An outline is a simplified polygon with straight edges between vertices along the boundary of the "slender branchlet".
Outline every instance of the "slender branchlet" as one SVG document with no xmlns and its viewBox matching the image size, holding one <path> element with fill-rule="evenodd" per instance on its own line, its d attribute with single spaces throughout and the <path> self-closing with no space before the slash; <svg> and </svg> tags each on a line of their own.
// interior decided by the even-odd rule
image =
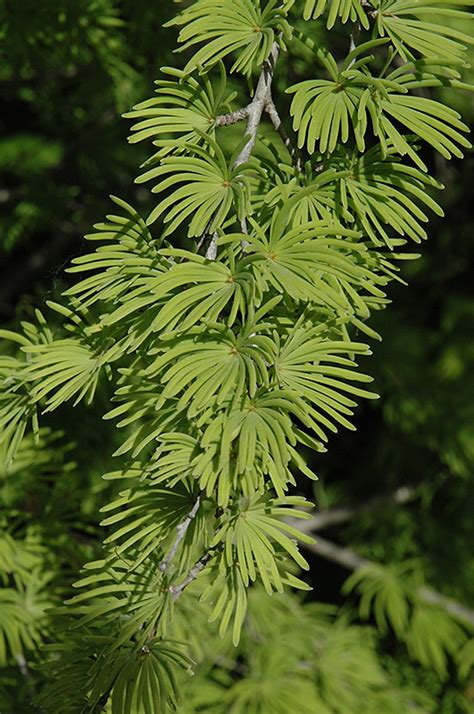
<svg viewBox="0 0 474 714">
<path fill-rule="evenodd" d="M 199 509 L 201 502 L 201 496 L 198 496 L 191 510 L 182 523 L 177 526 L 177 535 L 168 553 L 159 565 L 159 570 L 163 573 L 167 571 L 170 564 L 175 556 L 180 544 L 185 537 L 188 530 Z"/>
</svg>

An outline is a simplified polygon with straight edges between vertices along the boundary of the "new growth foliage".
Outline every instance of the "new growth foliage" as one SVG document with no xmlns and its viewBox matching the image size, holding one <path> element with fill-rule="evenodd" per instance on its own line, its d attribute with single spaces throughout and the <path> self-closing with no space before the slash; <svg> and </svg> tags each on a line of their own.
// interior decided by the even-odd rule
<svg viewBox="0 0 474 714">
<path fill-rule="evenodd" d="M 113 197 L 114 211 L 86 238 L 99 247 L 73 261 L 69 271 L 79 277 L 60 303 L 48 304 L 63 320 L 63 331 L 52 331 L 42 314 L 18 334 L 1 332 L 17 349 L 1 359 L 1 442 L 11 462 L 31 424 L 38 435 L 42 413 L 60 408 L 63 403 L 92 402 L 100 381 L 109 381 L 114 406 L 103 417 L 114 421 L 122 435 L 115 471 L 104 478 L 120 481 L 122 491 L 103 511 L 106 530 L 102 559 L 86 564 L 75 594 L 59 612 L 50 657 L 54 680 L 41 697 L 41 706 L 52 712 L 155 712 L 176 707 L 181 678 L 192 666 L 185 638 L 193 639 L 179 608 L 203 607 L 223 638 L 229 631 L 236 647 L 248 617 L 249 600 L 292 588 L 309 589 L 299 571 L 308 567 L 297 542 L 312 540 L 289 524 L 289 517 L 305 519 L 310 504 L 295 493 L 302 478 L 317 478 L 304 461 L 307 450 L 324 451 L 330 434 L 352 426 L 357 401 L 376 397 L 359 362 L 370 354 L 370 340 L 380 338 L 370 325 L 370 315 L 388 305 L 387 285 L 400 278 L 400 261 L 413 258 L 409 244 L 425 241 L 429 212 L 443 214 L 431 191 L 442 186 L 428 174 L 423 145 L 430 145 L 448 160 L 470 146 L 465 125 L 456 111 L 424 95 L 427 87 L 465 88 L 460 79 L 467 36 L 450 29 L 445 20 L 463 15 L 464 2 L 385 0 L 300 3 L 256 0 L 196 0 L 177 16 L 179 49 L 188 58 L 183 70 L 165 68 L 153 98 L 141 103 L 125 116 L 134 120 L 130 142 L 149 141 L 152 153 L 136 182 L 145 182 L 158 197 L 150 214 L 143 217 L 121 199 Z M 303 674 L 285 672 L 292 704 L 267 692 L 257 698 L 250 678 L 234 689 L 229 712 L 348 712 L 360 701 L 355 694 L 339 709 L 323 672 L 319 690 Z M 267 117 L 282 128 L 271 90 L 273 76 L 293 43 L 303 43 L 313 56 L 314 76 L 287 88 L 295 139 L 259 141 L 259 123 Z M 293 23 L 323 16 L 329 29 L 337 22 L 347 23 L 347 56 L 316 46 Z M 0 654 L 34 646 L 39 636 L 34 629 L 25 637 L 20 620 L 17 639 L 7 633 L 0 641 Z M 372 664 L 367 671 L 381 711 L 391 711 L 382 673 Z M 250 88 L 249 104 L 238 107 L 227 74 L 244 75 Z M 225 151 L 225 131 L 240 120 L 248 124 L 232 156 Z M 378 618 L 403 630 L 407 614 L 390 601 Z M 285 669 L 275 654 L 275 680 Z M 378 589 L 365 593 L 364 609 Z M 373 656 L 357 641 L 367 663 Z M 415 656 L 420 642 L 410 640 Z"/>
</svg>

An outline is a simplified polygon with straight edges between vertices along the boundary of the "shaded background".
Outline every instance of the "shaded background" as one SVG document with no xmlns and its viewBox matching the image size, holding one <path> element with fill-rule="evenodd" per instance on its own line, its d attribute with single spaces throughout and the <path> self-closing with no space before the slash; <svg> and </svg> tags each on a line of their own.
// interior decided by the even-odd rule
<svg viewBox="0 0 474 714">
<path fill-rule="evenodd" d="M 433 217 L 422 258 L 404 269 L 410 287 L 392 285 L 390 295 L 395 303 L 371 322 L 384 337 L 365 369 L 374 376 L 381 399 L 358 408 L 357 433 L 340 433 L 313 465 L 320 478 L 313 495 L 321 508 L 345 505 L 363 506 L 375 496 L 391 493 L 401 486 L 420 487 L 415 498 L 405 505 L 375 508 L 323 533 L 336 542 L 350 545 L 358 554 L 383 563 L 410 562 L 433 587 L 474 607 L 474 498 L 472 489 L 474 460 L 474 328 L 472 183 L 474 161 L 472 155 L 462 162 L 428 156 L 436 175 L 447 187 L 439 199 L 446 215 L 444 219 Z M 70 259 L 86 250 L 82 236 L 111 208 L 108 194 L 115 194 L 145 209 L 149 194 L 132 183 L 148 151 L 148 146 L 127 146 L 128 123 L 119 115 L 150 94 L 161 65 L 176 65 L 175 32 L 161 27 L 176 11 L 172 3 L 141 0 L 59 0 L 52 2 L 0 0 L 0 319 L 5 327 L 31 314 L 34 307 L 61 290 L 67 278 L 63 271 Z M 104 424 L 91 432 L 79 410 L 71 419 L 70 429 L 79 445 L 77 460 L 87 462 L 89 476 L 84 481 L 84 493 L 103 468 L 113 448 L 113 436 Z M 341 566 L 313 557 L 311 573 L 315 599 L 342 604 L 341 587 L 348 574 Z M 429 690 L 440 703 L 439 712 L 457 712 L 449 694 L 458 687 L 455 675 L 442 680 L 412 664 L 406 666 L 405 676 Z M 278 78 L 281 88 L 312 71 L 302 57 L 292 57 Z M 471 97 L 452 92 L 442 98 L 473 124 L 474 108 Z M 386 653 L 394 654 L 399 646 L 387 636 Z M 89 527 L 95 529 L 97 517 L 91 500 Z M 70 566 L 77 569 L 83 554 L 75 557 L 72 551 Z M 474 703 L 474 685 L 463 692 Z M 403 653 L 398 667 L 405 668 Z M 324 32 L 314 23 L 314 33 Z"/>
</svg>

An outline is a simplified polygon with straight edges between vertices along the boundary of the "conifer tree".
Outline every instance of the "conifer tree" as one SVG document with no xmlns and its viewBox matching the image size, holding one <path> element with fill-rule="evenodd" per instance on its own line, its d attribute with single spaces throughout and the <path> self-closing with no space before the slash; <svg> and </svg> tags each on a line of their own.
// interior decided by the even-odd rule
<svg viewBox="0 0 474 714">
<path fill-rule="evenodd" d="M 112 401 L 103 416 L 118 428 L 115 469 L 103 478 L 119 485 L 114 499 L 102 506 L 105 533 L 102 554 L 86 563 L 63 606 L 56 607 L 47 637 L 21 611 L 20 598 L 30 571 L 36 572 L 42 612 L 50 606 L 38 573 L 45 563 L 40 548 L 5 537 L 5 573 L 15 573 L 16 587 L 8 588 L 0 621 L 0 658 L 12 653 L 21 664 L 24 651 L 40 646 L 48 680 L 36 701 L 43 710 L 57 714 L 78 712 L 147 713 L 177 709 L 184 712 L 355 712 L 368 691 L 367 712 L 428 711 L 417 694 L 390 686 L 363 634 L 315 607 L 318 625 L 310 624 L 311 611 L 288 593 L 310 588 L 301 572 L 308 568 L 300 546 L 315 547 L 308 532 L 312 505 L 299 495 L 302 480 L 318 478 L 307 463 L 310 451 L 325 452 L 330 434 L 353 426 L 357 401 L 376 398 L 365 370 L 371 341 L 381 339 L 370 323 L 371 314 L 387 307 L 389 283 L 402 280 L 400 262 L 418 257 L 411 245 L 424 242 L 430 213 L 443 214 L 433 194 L 443 186 L 429 173 L 425 147 L 431 147 L 447 160 L 470 147 L 462 117 L 448 106 L 426 95 L 426 88 L 468 89 L 460 77 L 469 38 L 447 22 L 465 16 L 466 0 L 445 3 L 434 0 L 305 0 L 197 0 L 187 4 L 174 21 L 183 68 L 164 67 L 154 95 L 124 116 L 132 122 L 130 141 L 150 143 L 151 154 L 137 180 L 155 195 L 153 208 L 145 217 L 121 198 L 112 196 L 113 210 L 86 238 L 98 248 L 73 260 L 69 272 L 79 277 L 60 302 L 48 301 L 51 319 L 40 312 L 18 332 L 0 331 L 13 348 L 1 360 L 1 448 L 9 465 L 54 437 L 42 426 L 42 416 L 69 404 L 92 404 L 106 384 Z M 463 648 L 465 662 L 474 658 L 465 630 L 440 608 L 436 650 L 425 647 L 423 631 L 429 628 L 421 602 L 446 606 L 431 592 L 400 588 L 404 573 L 388 573 L 362 560 L 347 586 L 362 592 L 361 611 L 372 612 L 382 628 L 389 624 L 416 657 L 443 671 L 447 655 Z M 248 674 L 231 687 L 232 676 L 215 681 L 205 673 L 190 681 L 196 658 L 207 659 L 208 622 L 217 624 L 218 635 L 239 648 L 252 631 L 267 642 Z M 313 76 L 277 92 L 274 83 L 294 47 L 312 57 Z M 320 643 L 334 655 L 317 679 L 304 675 L 304 653 Z M 311 39 L 311 21 L 323 16 L 327 25 L 326 47 Z M 346 52 L 330 43 L 335 22 L 346 30 Z M 233 90 L 232 74 L 246 79 L 248 100 Z M 270 659 L 274 688 L 262 687 L 259 677 Z M 354 656 L 345 672 L 340 653 L 352 643 Z M 282 647 L 289 624 L 300 636 Z M 345 676 L 351 684 L 345 694 L 340 687 Z"/>
</svg>

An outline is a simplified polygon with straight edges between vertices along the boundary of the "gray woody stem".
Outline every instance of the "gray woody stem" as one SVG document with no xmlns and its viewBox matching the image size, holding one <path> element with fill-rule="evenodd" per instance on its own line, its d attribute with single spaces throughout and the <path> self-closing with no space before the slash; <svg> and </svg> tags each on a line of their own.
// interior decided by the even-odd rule
<svg viewBox="0 0 474 714">
<path fill-rule="evenodd" d="M 246 136 L 248 136 L 247 142 L 237 157 L 234 166 L 238 167 L 249 160 L 256 142 L 257 134 L 264 110 L 270 102 L 274 109 L 273 119 L 269 109 L 270 116 L 274 122 L 274 117 L 278 115 L 271 99 L 271 88 L 274 71 L 279 52 L 278 42 L 274 42 L 270 55 L 265 63 L 259 78 L 252 102 L 246 107 L 226 115 L 219 116 L 216 121 L 216 126 L 223 126 L 232 124 L 247 118 Z M 183 582 L 178 586 L 171 586 L 170 591 L 175 601 L 183 591 L 201 572 L 214 554 L 208 551 L 193 567 Z M 208 259 L 215 260 L 217 252 L 217 233 L 214 233 L 205 254 Z M 164 570 L 166 570 L 169 554 L 159 567 L 166 563 Z M 245 218 L 242 224 L 242 230 L 246 230 Z M 176 548 L 180 545 L 177 538 Z"/>
<path fill-rule="evenodd" d="M 337 563 L 346 568 L 353 571 L 358 569 L 376 564 L 358 555 L 352 550 L 339 546 L 332 542 L 318 536 L 316 543 L 310 544 L 303 544 L 305 548 L 322 557 Z M 474 612 L 460 603 L 437 592 L 428 587 L 422 586 L 416 592 L 419 598 L 427 604 L 435 605 L 443 609 L 456 618 L 464 621 L 474 627 Z"/>
<path fill-rule="evenodd" d="M 257 134 L 264 110 L 271 97 L 271 88 L 275 66 L 279 52 L 278 42 L 274 42 L 272 48 L 270 55 L 264 65 L 258 81 L 254 96 L 251 103 L 247 107 L 232 113 L 218 117 L 216 121 L 216 126 L 222 126 L 236 123 L 241 120 L 247 118 L 246 136 L 248 136 L 247 142 L 235 161 L 234 166 L 237 167 L 243 164 L 249 160 L 256 142 Z M 208 259 L 213 260 L 216 258 L 217 250 L 217 233 L 215 233 L 210 242 L 205 255 Z"/>
<path fill-rule="evenodd" d="M 240 153 L 235 162 L 236 167 L 248 161 L 253 150 L 256 141 L 258 129 L 265 107 L 271 96 L 271 88 L 275 67 L 279 52 L 278 42 L 274 42 L 270 55 L 265 63 L 260 76 L 258 82 L 253 99 L 248 108 L 248 120 L 246 134 L 249 138 L 246 144 Z"/>
<path fill-rule="evenodd" d="M 248 106 L 226 114 L 218 116 L 215 122 L 215 126 L 218 127 L 226 126 L 234 124 L 244 120 L 244 119 L 248 118 L 249 114 L 250 104 Z"/>
<path fill-rule="evenodd" d="M 270 94 L 265 105 L 265 109 L 274 127 L 279 134 L 285 146 L 289 153 L 292 160 L 295 164 L 297 169 L 301 172 L 301 161 L 298 155 L 298 151 L 287 134 L 284 127 L 276 107 Z"/>
<path fill-rule="evenodd" d="M 189 527 L 192 521 L 195 517 L 200 506 L 201 498 L 199 495 L 191 510 L 183 522 L 177 526 L 177 535 L 169 552 L 159 565 L 159 570 L 162 572 L 166 572 L 178 549 L 181 542 L 184 538 Z"/>
<path fill-rule="evenodd" d="M 217 255 L 217 247 L 218 233 L 215 231 L 210 241 L 205 254 L 205 257 L 210 260 L 215 260 Z"/>
<path fill-rule="evenodd" d="M 350 521 L 357 515 L 372 511 L 381 506 L 389 504 L 403 504 L 413 499 L 417 494 L 418 489 L 412 487 L 404 486 L 397 489 L 393 494 L 372 499 L 366 505 L 352 508 L 331 509 L 314 514 L 310 520 L 302 521 L 295 519 L 289 519 L 288 522 L 302 532 L 307 533 Z M 365 567 L 376 564 L 360 556 L 350 549 L 342 547 L 318 535 L 316 543 L 310 544 L 303 543 L 304 547 L 319 556 L 337 563 L 343 567 L 353 571 Z M 440 607 L 453 616 L 474 626 L 474 611 L 460 603 L 426 586 L 418 588 L 417 594 L 423 602 Z"/>
<path fill-rule="evenodd" d="M 214 550 L 209 550 L 195 563 L 182 583 L 176 586 L 172 586 L 168 589 L 172 595 L 173 602 L 179 598 L 186 587 L 191 584 L 204 569 L 209 561 L 211 560 L 215 552 Z"/>
<path fill-rule="evenodd" d="M 315 512 L 309 520 L 301 521 L 294 519 L 290 519 L 292 525 L 302 532 L 308 533 L 350 521 L 356 516 L 371 512 L 381 507 L 392 505 L 400 505 L 408 502 L 416 497 L 418 489 L 408 486 L 404 486 L 399 488 L 391 494 L 383 496 L 378 496 L 370 500 L 364 505 L 351 508 L 338 508 L 323 510 L 319 512 Z"/>
</svg>

